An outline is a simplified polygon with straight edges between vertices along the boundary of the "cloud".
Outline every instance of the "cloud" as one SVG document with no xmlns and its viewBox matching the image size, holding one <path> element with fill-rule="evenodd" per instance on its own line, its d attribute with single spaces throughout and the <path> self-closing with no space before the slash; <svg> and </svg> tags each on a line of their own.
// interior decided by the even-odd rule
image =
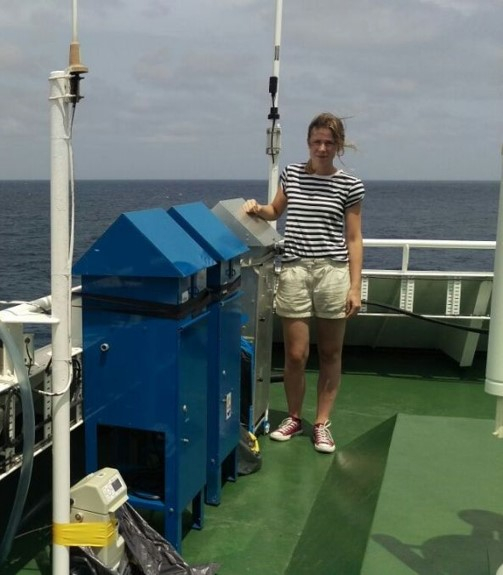
<svg viewBox="0 0 503 575">
<path fill-rule="evenodd" d="M 25 62 L 25 55 L 18 46 L 4 42 L 0 42 L 0 69 L 4 72 L 12 72 L 21 69 Z"/>
<path fill-rule="evenodd" d="M 347 159 L 366 177 L 498 178 L 500 169 L 491 156 L 492 147 L 498 147 L 503 129 L 501 110 L 503 47 L 500 39 L 503 4 L 498 0 L 354 0 L 348 2 L 289 0 L 283 4 L 278 101 L 283 131 L 281 163 L 305 158 L 305 126 L 318 111 L 330 110 L 347 117 L 348 136 L 361 150 Z M 267 83 L 273 67 L 275 3 L 262 0 L 143 0 L 87 0 L 79 4 L 78 34 L 83 62 L 90 68 L 81 85 L 84 98 L 77 108 L 74 135 L 79 173 L 86 177 L 198 177 L 267 178 L 265 148 L 270 102 Z M 33 177 L 47 176 L 48 100 L 49 71 L 67 66 L 71 27 L 70 5 L 61 9 L 60 2 L 31 0 L 8 4 L 3 0 L 3 16 L 0 26 L 0 93 L 5 104 L 0 110 L 0 134 L 15 139 L 24 152 L 0 155 L 0 166 L 5 178 L 24 172 Z M 443 148 L 459 153 L 459 163 L 438 161 Z M 395 159 L 400 158 L 398 174 Z M 27 163 L 26 157 L 38 159 Z"/>
<path fill-rule="evenodd" d="M 423 4 L 432 5 L 447 10 L 460 13 L 464 16 L 469 17 L 481 11 L 489 10 L 496 5 L 497 0 L 420 0 Z"/>
</svg>

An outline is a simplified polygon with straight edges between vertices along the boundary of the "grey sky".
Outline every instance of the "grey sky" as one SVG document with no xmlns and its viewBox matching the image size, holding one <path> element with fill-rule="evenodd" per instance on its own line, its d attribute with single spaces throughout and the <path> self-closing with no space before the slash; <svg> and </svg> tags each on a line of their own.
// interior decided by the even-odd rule
<svg viewBox="0 0 503 575">
<path fill-rule="evenodd" d="M 281 164 L 306 158 L 306 126 L 316 113 L 328 110 L 347 118 L 347 138 L 359 147 L 344 157 L 346 167 L 365 179 L 500 179 L 503 136 L 503 0 L 284 0 L 280 69 L 279 104 L 283 137 Z M 79 37 L 83 61 L 89 68 L 81 87 L 84 98 L 77 108 L 74 137 L 76 178 L 177 178 L 268 179 L 268 159 L 265 153 L 269 106 L 268 79 L 272 72 L 275 1 L 265 0 L 79 0 Z M 71 0 L 0 0 L 0 179 L 49 178 L 49 73 L 66 67 L 71 36 Z"/>
</svg>

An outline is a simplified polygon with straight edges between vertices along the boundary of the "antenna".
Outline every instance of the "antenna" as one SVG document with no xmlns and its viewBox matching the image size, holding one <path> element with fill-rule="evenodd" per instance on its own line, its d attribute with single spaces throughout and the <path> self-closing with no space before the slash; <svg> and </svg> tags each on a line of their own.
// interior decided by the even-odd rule
<svg viewBox="0 0 503 575">
<path fill-rule="evenodd" d="M 281 148 L 281 128 L 279 122 L 280 117 L 277 99 L 279 79 L 280 48 L 281 32 L 282 6 L 282 0 L 276 0 L 275 25 L 274 46 L 273 73 L 269 80 L 269 92 L 271 96 L 271 106 L 268 118 L 271 122 L 271 126 L 267 130 L 267 139 L 266 152 L 270 157 L 269 183 L 268 192 L 268 203 L 272 201 L 276 193 L 279 179 L 278 168 L 279 155 Z M 275 227 L 275 222 L 270 222 L 273 227 Z"/>
<path fill-rule="evenodd" d="M 78 41 L 77 8 L 77 0 L 72 0 L 72 40 L 70 44 L 69 62 L 68 73 L 78 75 L 89 72 L 87 67 L 81 63 L 80 54 L 80 45 Z"/>
</svg>

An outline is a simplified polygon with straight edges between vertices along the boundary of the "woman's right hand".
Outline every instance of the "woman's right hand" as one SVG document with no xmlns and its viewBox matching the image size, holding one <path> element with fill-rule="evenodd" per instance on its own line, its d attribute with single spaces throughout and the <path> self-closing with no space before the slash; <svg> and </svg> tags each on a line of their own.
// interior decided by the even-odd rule
<svg viewBox="0 0 503 575">
<path fill-rule="evenodd" d="M 251 199 L 244 202 L 243 206 L 243 210 L 247 213 L 253 215 L 258 215 L 261 207 L 257 202 L 255 199 Z"/>
</svg>

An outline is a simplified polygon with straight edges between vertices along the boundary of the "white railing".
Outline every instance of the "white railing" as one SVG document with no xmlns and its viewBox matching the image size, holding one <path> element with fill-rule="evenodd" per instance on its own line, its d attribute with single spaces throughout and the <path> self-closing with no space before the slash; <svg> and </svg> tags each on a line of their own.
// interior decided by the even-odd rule
<svg viewBox="0 0 503 575">
<path fill-rule="evenodd" d="M 402 262 L 401 271 L 405 272 L 409 270 L 410 253 L 411 249 L 427 249 L 460 250 L 490 250 L 494 251 L 496 247 L 496 241 L 481 241 L 459 240 L 434 240 L 412 239 L 363 239 L 364 248 L 393 248 L 402 250 Z"/>
</svg>

